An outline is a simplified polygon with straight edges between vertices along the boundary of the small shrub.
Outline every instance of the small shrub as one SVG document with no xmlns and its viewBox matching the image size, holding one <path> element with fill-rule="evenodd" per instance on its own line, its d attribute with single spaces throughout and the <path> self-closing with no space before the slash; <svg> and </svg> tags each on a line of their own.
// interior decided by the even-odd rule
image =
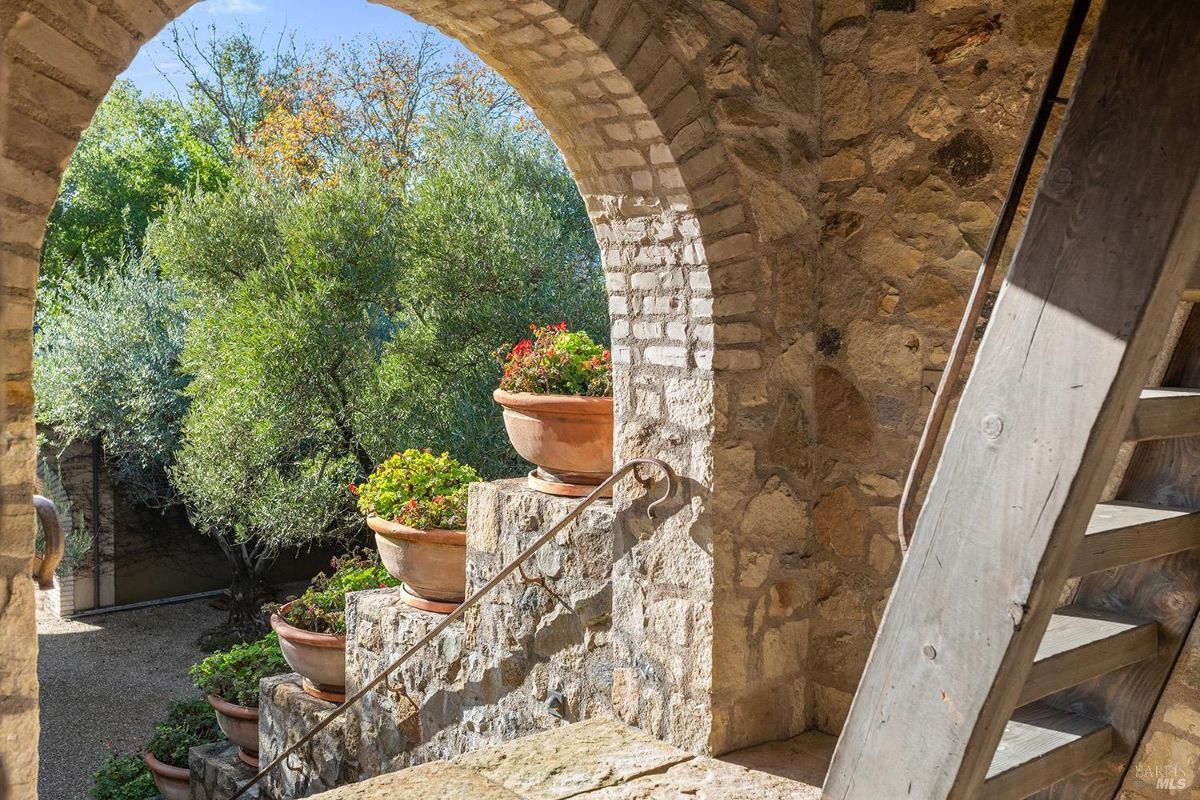
<svg viewBox="0 0 1200 800">
<path fill-rule="evenodd" d="M 196 664 L 189 670 L 189 676 L 200 691 L 206 695 L 214 695 L 230 703 L 256 708 L 259 701 L 259 681 L 263 678 L 288 672 L 290 668 L 282 654 L 277 635 L 273 632 L 254 642 L 236 645 L 223 652 L 215 653 Z"/>
<path fill-rule="evenodd" d="M 188 768 L 188 752 L 192 747 L 221 741 L 225 738 L 218 725 L 215 713 L 209 703 L 203 697 L 176 702 L 170 706 L 167 721 L 155 725 L 152 737 L 147 748 L 159 761 L 169 765 L 184 768 Z"/>
<path fill-rule="evenodd" d="M 612 367 L 610 350 L 592 340 L 585 331 L 570 332 L 565 322 L 556 325 L 541 326 L 529 325 L 534 339 L 525 339 L 512 346 L 507 345 L 498 350 L 497 357 L 505 368 L 500 383 L 501 390 L 517 393 L 554 394 L 581 396 L 610 396 L 612 392 Z"/>
<path fill-rule="evenodd" d="M 94 775 L 90 795 L 93 800 L 147 800 L 159 796 L 151 773 L 140 755 L 121 755 L 113 753 L 108 756 Z"/>
<path fill-rule="evenodd" d="M 334 572 L 329 577 L 323 573 L 316 576 L 306 591 L 298 598 L 294 598 L 292 607 L 282 618 L 289 624 L 298 628 L 318 633 L 345 634 L 345 599 L 348 592 L 399 586 L 399 581 L 390 575 L 382 565 L 376 552 L 363 550 L 332 560 Z M 281 605 L 269 604 L 264 608 L 270 613 L 280 613 Z"/>
<path fill-rule="evenodd" d="M 481 479 L 472 467 L 456 461 L 446 453 L 436 456 L 427 450 L 408 449 L 391 457 L 378 466 L 365 483 L 350 486 L 350 491 L 358 496 L 358 508 L 365 515 L 375 515 L 421 530 L 434 528 L 463 529 L 466 524 L 468 485 Z"/>
</svg>

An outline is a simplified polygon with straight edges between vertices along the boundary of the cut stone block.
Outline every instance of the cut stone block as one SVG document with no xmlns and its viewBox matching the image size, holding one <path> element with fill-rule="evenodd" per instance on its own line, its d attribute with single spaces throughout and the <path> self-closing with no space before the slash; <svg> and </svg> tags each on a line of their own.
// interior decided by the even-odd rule
<svg viewBox="0 0 1200 800">
<path fill-rule="evenodd" d="M 319 800 L 395 800 L 399 798 L 412 798 L 416 800 L 522 800 L 519 796 L 493 782 L 488 780 L 477 772 L 449 762 L 434 762 L 377 777 L 362 783 L 341 788 L 321 795 Z"/>
<path fill-rule="evenodd" d="M 526 800 L 558 800 L 620 784 L 691 759 L 693 755 L 659 741 L 640 731 L 609 719 L 599 718 L 572 725 L 567 729 L 537 734 L 459 758 L 456 763 L 477 771 L 490 780 L 504 786 Z"/>
<path fill-rule="evenodd" d="M 679 797 L 694 800 L 821 800 L 821 785 L 812 785 L 791 780 L 767 773 L 754 771 L 739 766 L 708 758 L 697 758 L 669 768 L 666 772 L 643 776 L 629 782 L 581 795 L 588 800 L 674 800 Z"/>
<path fill-rule="evenodd" d="M 263 779 L 263 796 L 269 798 L 300 798 L 360 779 L 356 770 L 356 752 L 357 738 L 347 735 L 358 723 L 352 712 L 342 716 L 325 729 L 311 742 Z M 304 735 L 336 708 L 336 704 L 320 700 L 304 692 L 299 675 L 293 673 L 264 679 L 260 683 L 260 763 L 267 764 Z"/>
<path fill-rule="evenodd" d="M 190 786 L 191 800 L 228 800 L 240 786 L 246 783 L 257 772 L 238 758 L 238 746 L 230 742 L 223 742 L 192 748 L 189 752 Z M 243 797 L 249 800 L 256 800 L 260 797 L 259 786 L 254 786 Z"/>
</svg>

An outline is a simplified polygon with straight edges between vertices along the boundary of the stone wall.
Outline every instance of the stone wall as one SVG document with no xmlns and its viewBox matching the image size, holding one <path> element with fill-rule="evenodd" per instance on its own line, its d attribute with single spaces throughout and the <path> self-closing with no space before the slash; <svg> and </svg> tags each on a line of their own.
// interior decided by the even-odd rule
<svg viewBox="0 0 1200 800">
<path fill-rule="evenodd" d="M 812 612 L 809 651 L 814 726 L 831 733 L 840 732 L 900 563 L 896 516 L 899 495 L 928 409 L 1070 5 L 1066 0 L 1023 0 L 1003 3 L 974 0 L 825 0 L 818 23 L 823 60 L 820 272 L 815 283 L 818 322 L 814 376 L 817 422 L 812 451 L 813 533 L 805 569 L 788 592 Z"/>
<path fill-rule="evenodd" d="M 668 517 L 650 526 L 636 485 L 618 496 L 610 644 L 614 667 L 610 699 L 621 718 L 685 748 L 718 752 L 816 727 L 836 732 L 844 717 L 898 565 L 893 513 L 921 420 L 928 385 L 935 381 L 1067 6 L 1066 0 L 459 0 L 385 0 L 463 41 L 516 87 L 544 121 L 578 180 L 601 246 L 609 290 L 616 375 L 617 458 L 656 455 L 673 464 L 684 483 Z M 0 632 L 11 645 L 0 672 L 0 728 L 37 731 L 33 590 L 23 576 L 32 541 L 33 437 L 30 334 L 38 252 L 44 221 L 76 139 L 110 84 L 140 46 L 195 0 L 7 0 L 0 8 L 0 304 L 4 390 L 0 404 Z M 35 738 L 0 739 L 0 787 L 15 799 L 33 795 Z"/>
</svg>

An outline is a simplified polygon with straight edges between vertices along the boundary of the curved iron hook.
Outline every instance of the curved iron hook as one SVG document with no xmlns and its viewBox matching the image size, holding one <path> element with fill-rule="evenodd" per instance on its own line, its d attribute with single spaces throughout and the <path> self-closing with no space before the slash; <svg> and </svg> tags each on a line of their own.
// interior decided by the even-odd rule
<svg viewBox="0 0 1200 800">
<path fill-rule="evenodd" d="M 632 466 L 632 475 L 642 486 L 648 490 L 652 487 L 653 479 L 649 477 L 643 478 L 637 469 L 643 464 L 653 465 L 662 471 L 666 485 L 663 494 L 656 500 L 650 503 L 647 508 L 647 516 L 652 519 L 656 518 L 658 507 L 670 499 L 675 493 L 675 482 L 676 476 L 673 470 L 666 462 L 653 458 L 637 459 L 630 462 Z"/>
</svg>

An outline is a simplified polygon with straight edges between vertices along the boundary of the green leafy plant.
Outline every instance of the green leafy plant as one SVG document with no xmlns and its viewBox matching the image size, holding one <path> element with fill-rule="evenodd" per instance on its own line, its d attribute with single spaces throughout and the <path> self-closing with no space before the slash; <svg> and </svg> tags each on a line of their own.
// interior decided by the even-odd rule
<svg viewBox="0 0 1200 800">
<path fill-rule="evenodd" d="M 394 455 L 379 465 L 362 485 L 350 484 L 350 492 L 358 496 L 358 508 L 365 515 L 375 515 L 421 530 L 434 528 L 463 529 L 466 523 L 468 485 L 481 479 L 475 469 L 452 458 L 446 453 L 436 456 L 429 450 L 408 449 Z"/>
<path fill-rule="evenodd" d="M 187 769 L 189 748 L 224 740 L 224 735 L 218 725 L 215 712 L 203 697 L 175 702 L 169 708 L 167 721 L 155 725 L 148 749 L 154 757 L 165 764 Z"/>
<path fill-rule="evenodd" d="M 153 777 L 141 756 L 132 754 L 124 755 L 110 753 L 93 776 L 93 784 L 89 793 L 92 800 L 148 800 L 158 796 L 158 791 L 153 781 Z"/>
<path fill-rule="evenodd" d="M 206 695 L 214 695 L 230 703 L 250 707 L 257 707 L 259 700 L 259 683 L 262 678 L 289 672 L 290 668 L 283 656 L 277 636 L 273 631 L 257 641 L 236 645 L 225 651 L 215 653 L 196 664 L 189 670 L 189 676 L 198 689 Z"/>
<path fill-rule="evenodd" d="M 360 550 L 332 560 L 333 573 L 327 577 L 323 572 L 316 576 L 302 595 L 291 600 L 291 608 L 283 614 L 281 604 L 268 604 L 263 608 L 270 613 L 279 613 L 286 622 L 295 627 L 317 633 L 345 634 L 345 597 L 350 592 L 399 586 L 399 582 L 386 571 L 374 551 Z"/>
<path fill-rule="evenodd" d="M 514 345 L 506 345 L 497 352 L 497 357 L 505 369 L 499 385 L 502 390 L 510 392 L 583 396 L 612 396 L 612 367 L 610 351 L 601 344 L 595 343 L 585 331 L 569 332 L 566 322 L 555 325 L 538 326 L 531 324 L 532 339 L 525 339 Z"/>
</svg>

